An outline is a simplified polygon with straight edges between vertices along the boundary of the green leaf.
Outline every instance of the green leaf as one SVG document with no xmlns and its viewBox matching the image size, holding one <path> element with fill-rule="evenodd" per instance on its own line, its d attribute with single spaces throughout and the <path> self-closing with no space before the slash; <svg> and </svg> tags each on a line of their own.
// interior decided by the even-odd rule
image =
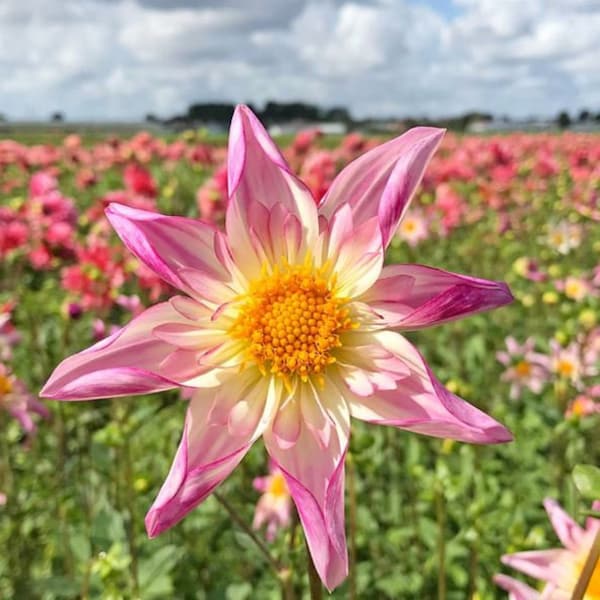
<svg viewBox="0 0 600 600">
<path fill-rule="evenodd" d="M 151 557 L 141 562 L 139 572 L 140 589 L 144 592 L 144 597 L 149 597 L 152 595 L 159 595 L 157 589 L 163 589 L 166 584 L 166 577 L 180 559 L 182 555 L 182 550 L 173 545 L 167 545 L 154 552 Z"/>
<path fill-rule="evenodd" d="M 251 597 L 252 591 L 252 587 L 249 583 L 245 582 L 243 583 L 231 584 L 227 586 L 225 595 L 227 600 L 245 600 Z"/>
<path fill-rule="evenodd" d="M 575 466 L 573 473 L 574 482 L 580 494 L 586 499 L 593 501 L 600 499 L 600 468 L 590 465 L 579 464 Z"/>
</svg>

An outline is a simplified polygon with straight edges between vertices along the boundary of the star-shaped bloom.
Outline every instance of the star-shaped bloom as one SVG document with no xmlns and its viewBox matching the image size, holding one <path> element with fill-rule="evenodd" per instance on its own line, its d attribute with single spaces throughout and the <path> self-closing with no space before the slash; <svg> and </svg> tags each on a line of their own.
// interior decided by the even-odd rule
<svg viewBox="0 0 600 600">
<path fill-rule="evenodd" d="M 147 309 L 119 332 L 59 364 L 41 393 L 48 398 L 75 400 L 149 393 L 181 386 L 194 389 L 189 405 L 182 440 L 164 485 L 145 519 L 151 537 L 174 525 L 203 500 L 229 475 L 259 436 L 283 476 L 298 511 L 316 569 L 329 590 L 337 586 L 347 575 L 347 554 L 344 527 L 344 460 L 349 441 L 350 417 L 435 436 L 477 443 L 496 443 L 511 440 L 509 432 L 490 417 L 446 390 L 431 372 L 421 355 L 400 332 L 431 326 L 508 303 L 513 299 L 505 284 L 447 272 L 421 265 L 399 264 L 383 267 L 384 253 L 444 132 L 433 128 L 416 128 L 362 155 L 339 174 L 318 206 L 306 186 L 295 177 L 260 122 L 246 106 L 235 111 L 230 132 L 227 169 L 229 194 L 224 232 L 196 220 L 158 214 L 112 203 L 107 210 L 108 218 L 127 247 L 146 265 L 183 294 Z"/>
<path fill-rule="evenodd" d="M 505 590 L 509 592 L 509 600 L 571 600 L 593 547 L 600 528 L 600 519 L 590 517 L 583 528 L 569 516 L 554 500 L 547 498 L 543 503 L 554 529 L 563 547 L 554 549 L 526 551 L 502 556 L 503 563 L 545 583 L 540 592 L 520 581 L 506 575 L 499 574 L 494 577 L 494 581 Z M 592 570 L 583 596 L 584 600 L 596 600 L 600 598 L 600 560 Z M 600 502 L 595 502 L 593 508 L 600 509 Z"/>
</svg>

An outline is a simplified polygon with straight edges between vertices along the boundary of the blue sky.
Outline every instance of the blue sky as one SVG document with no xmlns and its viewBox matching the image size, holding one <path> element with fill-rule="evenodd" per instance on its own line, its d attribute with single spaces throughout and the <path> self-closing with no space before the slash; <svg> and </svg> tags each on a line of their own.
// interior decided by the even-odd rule
<svg viewBox="0 0 600 600">
<path fill-rule="evenodd" d="M 54 111 L 63 111 L 68 119 L 141 119 L 149 112 L 166 117 L 183 111 L 195 101 L 249 101 L 259 105 L 270 99 L 283 101 L 302 100 L 328 106 L 346 104 L 355 116 L 443 116 L 476 109 L 518 117 L 556 114 L 559 110 L 600 109 L 600 70 L 597 63 L 600 52 L 600 0 L 250 0 L 1 0 L 0 5 L 0 38 L 4 42 L 0 63 L 0 112 L 13 119 L 46 118 Z"/>
<path fill-rule="evenodd" d="M 428 6 L 444 17 L 446 19 L 451 20 L 461 13 L 459 6 L 450 0 L 411 0 L 411 4 L 416 5 L 424 5 Z"/>
</svg>

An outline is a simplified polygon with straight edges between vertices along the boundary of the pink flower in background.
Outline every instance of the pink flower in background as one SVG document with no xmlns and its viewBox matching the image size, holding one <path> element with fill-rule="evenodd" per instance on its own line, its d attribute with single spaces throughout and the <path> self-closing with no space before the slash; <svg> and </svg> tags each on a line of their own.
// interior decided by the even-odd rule
<svg viewBox="0 0 600 600">
<path fill-rule="evenodd" d="M 546 281 L 548 277 L 547 273 L 540 270 L 538 262 L 528 257 L 521 257 L 515 261 L 513 269 L 521 276 L 531 281 L 538 282 Z"/>
<path fill-rule="evenodd" d="M 44 171 L 40 171 L 32 175 L 29 184 L 29 193 L 30 197 L 40 197 L 55 191 L 58 190 L 58 180 L 52 175 Z"/>
<path fill-rule="evenodd" d="M 577 342 L 571 342 L 568 346 L 563 347 L 555 340 L 551 340 L 550 345 L 551 354 L 549 358 L 551 371 L 557 376 L 568 381 L 576 387 L 580 388 L 582 384 L 582 379 L 587 376 L 592 376 L 596 374 L 597 370 L 595 366 L 587 362 L 584 358 L 581 345 Z"/>
<path fill-rule="evenodd" d="M 104 339 L 108 336 L 116 334 L 122 329 L 117 325 L 111 323 L 107 328 L 107 324 L 100 318 L 97 318 L 92 321 L 92 337 L 95 341 L 99 341 Z"/>
<path fill-rule="evenodd" d="M 72 293 L 78 300 L 85 310 L 92 308 L 103 309 L 109 308 L 114 304 L 116 296 L 125 279 L 123 260 L 120 254 L 102 240 L 93 238 L 88 240 L 89 246 L 77 248 L 77 264 L 64 267 L 61 272 L 61 284 L 64 289 Z"/>
<path fill-rule="evenodd" d="M 291 496 L 284 476 L 281 470 L 271 465 L 269 475 L 262 477 L 255 478 L 253 482 L 254 489 L 263 493 L 262 494 L 256 506 L 253 522 L 253 528 L 258 529 L 267 524 L 266 536 L 268 541 L 273 541 L 279 529 L 290 526 L 292 505 L 291 504 Z"/>
<path fill-rule="evenodd" d="M 550 227 L 547 236 L 547 242 L 549 246 L 561 254 L 565 255 L 569 253 L 580 245 L 582 240 L 582 228 L 579 224 L 574 224 L 563 221 Z"/>
<path fill-rule="evenodd" d="M 319 203 L 328 190 L 336 175 L 336 166 L 334 157 L 331 152 L 324 150 L 312 153 L 304 159 L 300 173 L 301 178 L 306 184 L 310 190 L 316 203 Z"/>
<path fill-rule="evenodd" d="M 582 351 L 584 363 L 589 365 L 600 364 L 600 327 L 595 327 L 584 337 Z"/>
<path fill-rule="evenodd" d="M 227 167 L 223 165 L 198 189 L 196 197 L 199 214 L 202 219 L 210 223 L 221 223 L 224 218 L 227 205 Z"/>
<path fill-rule="evenodd" d="M 550 363 L 547 357 L 534 351 L 535 343 L 534 338 L 528 338 L 523 344 L 519 344 L 513 337 L 507 337 L 505 341 L 507 350 L 498 352 L 496 356 L 499 362 L 508 367 L 502 376 L 502 380 L 510 383 L 510 398 L 514 400 L 519 399 L 523 388 L 527 388 L 534 393 L 539 394 L 548 380 Z"/>
<path fill-rule="evenodd" d="M 297 509 L 318 574 L 331 590 L 347 576 L 347 555 L 344 526 L 344 461 L 350 433 L 350 417 L 430 435 L 476 443 L 499 443 L 511 440 L 511 433 L 489 416 L 451 393 L 436 379 L 420 354 L 401 332 L 440 324 L 509 303 L 513 298 L 505 284 L 410 264 L 383 265 L 384 253 L 444 132 L 433 128 L 416 128 L 362 155 L 339 174 L 318 206 L 306 186 L 295 177 L 256 116 L 245 106 L 237 107 L 230 130 L 227 172 L 229 194 L 224 233 L 204 222 L 111 205 L 106 214 L 128 248 L 144 263 L 183 294 L 145 310 L 120 331 L 80 353 L 62 361 L 41 391 L 46 398 L 78 400 L 148 393 L 177 387 L 196 388 L 189 402 L 183 437 L 172 468 L 146 518 L 147 531 L 152 538 L 175 524 L 203 500 L 230 474 L 261 435 L 275 467 L 280 469 Z"/>
<path fill-rule="evenodd" d="M 444 183 L 437 187 L 435 199 L 434 210 L 441 215 L 441 234 L 447 235 L 456 227 L 460 225 L 465 209 L 464 204 L 464 200 L 453 190 L 449 184 Z"/>
<path fill-rule="evenodd" d="M 592 293 L 592 286 L 587 280 L 581 277 L 569 276 L 563 280 L 559 280 L 555 282 L 556 288 L 563 293 L 569 299 L 579 302 L 583 300 Z"/>
<path fill-rule="evenodd" d="M 422 241 L 429 237 L 429 222 L 422 211 L 415 209 L 407 211 L 407 212 L 400 224 L 396 235 L 398 238 L 406 242 L 409 246 L 414 247 L 418 245 Z"/>
<path fill-rule="evenodd" d="M 123 178 L 126 189 L 133 194 L 152 198 L 156 197 L 156 185 L 149 171 L 143 167 L 135 163 L 129 163 L 124 170 Z"/>
<path fill-rule="evenodd" d="M 50 414 L 47 408 L 30 394 L 27 390 L 25 384 L 18 379 L 16 377 L 5 364 L 0 363 L 0 407 L 6 411 L 17 420 L 26 434 L 31 435 L 35 433 L 36 429 L 32 416 L 36 414 L 43 418 L 49 418 Z"/>
<path fill-rule="evenodd" d="M 578 395 L 569 405 L 565 413 L 566 418 L 574 416 L 581 417 L 588 416 L 596 413 L 600 413 L 600 402 L 593 399 L 594 391 L 595 390 L 591 389 L 590 390 Z M 598 393 L 596 397 L 600 396 Z"/>
<path fill-rule="evenodd" d="M 302 155 L 307 153 L 319 138 L 323 135 L 321 131 L 315 128 L 299 131 L 291 144 L 291 151 L 293 155 Z"/>
<path fill-rule="evenodd" d="M 0 307 L 0 361 L 9 361 L 12 357 L 12 348 L 21 341 L 21 335 L 14 326 L 11 321 L 11 314 L 13 306 L 11 303 L 7 303 Z"/>
<path fill-rule="evenodd" d="M 528 551 L 502 556 L 502 563 L 544 583 L 542 591 L 537 591 L 520 581 L 505 575 L 495 575 L 494 582 L 508 592 L 510 600 L 570 600 L 574 591 L 597 533 L 600 528 L 600 519 L 588 518 L 584 528 L 579 525 L 552 499 L 545 499 L 544 505 L 556 533 L 564 548 Z M 584 596 L 584 600 L 595 600 L 600 597 L 600 562 L 597 562 Z M 595 502 L 594 510 L 600 510 L 600 502 Z"/>
</svg>

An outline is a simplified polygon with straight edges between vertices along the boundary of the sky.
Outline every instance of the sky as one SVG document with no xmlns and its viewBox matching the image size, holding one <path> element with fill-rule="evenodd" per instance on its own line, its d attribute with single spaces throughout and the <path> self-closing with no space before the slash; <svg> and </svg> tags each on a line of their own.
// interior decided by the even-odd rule
<svg viewBox="0 0 600 600">
<path fill-rule="evenodd" d="M 185 112 L 189 103 L 213 101 L 251 102 L 260 106 L 267 100 L 312 102 L 326 107 L 346 105 L 354 116 L 448 116 L 475 109 L 519 118 L 531 115 L 552 116 L 564 109 L 574 112 L 586 108 L 600 113 L 600 0 L 0 0 L 0 113 L 11 119 L 47 119 L 54 111 L 62 111 L 68 120 L 141 120 L 148 112 L 163 117 Z"/>
</svg>

